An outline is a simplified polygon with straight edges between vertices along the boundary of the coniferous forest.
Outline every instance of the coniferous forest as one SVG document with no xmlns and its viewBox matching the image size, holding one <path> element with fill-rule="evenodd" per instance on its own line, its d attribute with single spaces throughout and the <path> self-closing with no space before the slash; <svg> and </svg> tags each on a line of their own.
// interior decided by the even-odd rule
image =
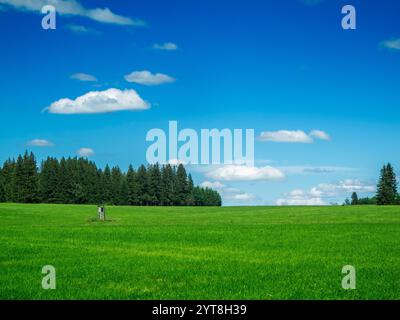
<svg viewBox="0 0 400 320">
<path fill-rule="evenodd" d="M 142 165 L 135 170 L 131 165 L 126 173 L 117 166 L 111 168 L 107 165 L 104 169 L 98 168 L 95 163 L 85 158 L 64 158 L 58 159 L 49 157 L 38 166 L 34 154 L 27 152 L 23 155 L 19 155 L 17 159 L 6 160 L 0 170 L 0 202 L 35 203 L 84 204 L 134 205 L 141 206 L 221 206 L 221 198 L 218 192 L 212 189 L 199 187 L 194 185 L 191 175 L 187 174 L 183 165 L 173 166 L 168 164 L 161 166 L 157 164 L 146 166 Z"/>
</svg>

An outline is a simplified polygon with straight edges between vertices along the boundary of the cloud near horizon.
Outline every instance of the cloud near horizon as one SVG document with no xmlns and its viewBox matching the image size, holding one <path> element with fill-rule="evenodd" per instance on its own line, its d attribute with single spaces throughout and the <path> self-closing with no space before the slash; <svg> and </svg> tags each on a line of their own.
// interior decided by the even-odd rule
<svg viewBox="0 0 400 320">
<path fill-rule="evenodd" d="M 0 0 L 0 4 L 5 4 L 13 7 L 18 10 L 30 11 L 40 13 L 43 6 L 48 5 L 55 6 L 57 14 L 63 15 L 78 16 L 86 17 L 95 21 L 102 23 L 106 23 L 119 25 L 140 26 L 144 26 L 147 24 L 143 21 L 134 19 L 113 13 L 109 8 L 100 8 L 88 9 L 86 8 L 76 0 L 34 0 L 36 1 L 28 0 Z"/>
<path fill-rule="evenodd" d="M 236 181 L 259 181 L 280 180 L 285 177 L 284 173 L 280 170 L 276 168 L 270 166 L 260 167 L 240 165 L 224 165 L 212 169 L 206 173 L 206 176 L 215 180 Z"/>
<path fill-rule="evenodd" d="M 319 184 L 307 191 L 301 189 L 297 189 L 293 190 L 283 198 L 276 200 L 276 204 L 280 206 L 285 205 L 328 205 L 328 200 L 338 196 L 344 196 L 348 194 L 350 196 L 352 192 L 363 193 L 371 193 L 376 191 L 376 188 L 373 184 L 369 183 L 362 182 L 356 179 L 346 179 L 348 180 L 339 181 L 338 183 L 324 184 Z"/>
<path fill-rule="evenodd" d="M 120 90 L 115 88 L 111 88 L 103 91 L 91 91 L 73 100 L 68 98 L 64 98 L 56 101 L 44 110 L 54 114 L 86 114 L 107 113 L 121 111 L 133 111 L 146 110 L 150 108 L 150 104 L 145 101 L 139 96 L 135 90 L 131 89 Z"/>
<path fill-rule="evenodd" d="M 332 138 L 325 132 L 320 130 L 313 130 L 308 134 L 301 130 L 280 130 L 276 131 L 272 131 L 262 132 L 261 133 L 258 140 L 267 142 L 290 143 L 305 143 L 309 144 L 314 142 L 314 139 L 318 139 L 328 141 Z"/>
<path fill-rule="evenodd" d="M 252 194 L 247 192 L 244 192 L 239 189 L 230 187 L 218 181 L 205 181 L 199 186 L 206 188 L 210 188 L 219 191 L 223 199 L 223 201 L 244 202 L 252 201 L 253 200 L 257 198 Z"/>
<path fill-rule="evenodd" d="M 94 155 L 95 153 L 93 149 L 85 147 L 83 147 L 77 150 L 77 155 L 81 157 L 89 157 Z"/>
</svg>

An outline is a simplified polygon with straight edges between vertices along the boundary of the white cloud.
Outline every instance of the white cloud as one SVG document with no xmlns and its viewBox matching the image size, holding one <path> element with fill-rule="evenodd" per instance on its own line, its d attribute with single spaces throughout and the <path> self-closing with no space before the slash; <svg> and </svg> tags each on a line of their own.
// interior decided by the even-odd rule
<svg viewBox="0 0 400 320">
<path fill-rule="evenodd" d="M 298 130 L 294 131 L 284 130 L 278 130 L 280 131 L 270 132 L 261 132 L 260 136 L 260 140 L 265 141 L 291 143 L 312 143 L 313 141 L 304 131 Z"/>
<path fill-rule="evenodd" d="M 278 166 L 280 167 L 276 167 L 281 170 L 286 174 L 325 174 L 341 172 L 346 172 L 353 171 L 356 169 L 352 168 L 345 167 L 327 166 Z"/>
<path fill-rule="evenodd" d="M 226 165 L 215 168 L 205 174 L 208 177 L 216 180 L 235 181 L 253 181 L 262 180 L 266 181 L 271 180 L 277 180 L 285 178 L 283 172 L 278 169 L 274 168 L 270 166 L 260 167 L 253 167 L 241 165 Z"/>
<path fill-rule="evenodd" d="M 261 132 L 259 138 L 261 141 L 265 141 L 285 143 L 314 143 L 314 138 L 324 140 L 330 140 L 330 136 L 323 131 L 319 130 L 313 130 L 308 134 L 301 130 L 280 130 L 276 131 Z"/>
<path fill-rule="evenodd" d="M 159 85 L 161 84 L 174 82 L 176 79 L 167 75 L 160 73 L 152 74 L 151 72 L 147 71 L 136 71 L 124 76 L 126 80 L 126 81 L 140 84 L 145 85 Z"/>
<path fill-rule="evenodd" d="M 32 11 L 37 13 L 41 13 L 41 8 L 46 5 L 52 5 L 56 8 L 57 14 L 64 15 L 75 15 L 89 18 L 98 22 L 121 25 L 142 26 L 147 25 L 142 20 L 135 20 L 131 18 L 122 16 L 114 13 L 109 8 L 102 8 L 88 9 L 81 5 L 78 1 L 74 0 L 4 0 L 0 0 L 0 3 L 6 4 L 11 6 L 18 10 Z"/>
<path fill-rule="evenodd" d="M 239 189 L 227 186 L 224 184 L 218 181 L 210 182 L 212 181 L 205 181 L 199 185 L 204 188 L 210 188 L 216 190 L 218 190 L 221 195 L 223 199 L 223 201 L 231 201 L 240 203 L 241 202 L 248 202 L 253 200 L 257 198 L 254 195 L 250 193 L 244 192 Z"/>
<path fill-rule="evenodd" d="M 69 30 L 75 33 L 82 34 L 93 34 L 97 35 L 101 33 L 100 32 L 94 29 L 86 27 L 86 26 L 79 25 L 75 25 L 72 24 L 64 26 Z"/>
<path fill-rule="evenodd" d="M 183 161 L 178 159 L 170 159 L 169 161 L 168 159 L 168 164 L 170 164 L 172 166 L 176 166 L 180 164 L 184 165 L 187 164 Z"/>
<path fill-rule="evenodd" d="M 244 202 L 251 201 L 255 199 L 255 197 L 254 195 L 249 193 L 243 192 L 244 193 L 240 193 L 225 197 L 226 199 L 236 201 Z"/>
<path fill-rule="evenodd" d="M 81 157 L 89 157 L 94 155 L 95 153 L 93 149 L 84 147 L 77 150 L 77 155 Z"/>
<path fill-rule="evenodd" d="M 309 135 L 310 137 L 322 140 L 329 141 L 331 139 L 329 135 L 325 132 L 320 130 L 312 130 Z"/>
<path fill-rule="evenodd" d="M 157 43 L 153 44 L 153 48 L 159 50 L 171 51 L 178 50 L 178 46 L 174 43 L 170 42 L 168 42 L 163 44 L 159 44 Z"/>
<path fill-rule="evenodd" d="M 394 50 L 400 50 L 400 38 L 396 39 L 394 39 L 383 41 L 381 44 L 383 47 Z"/>
<path fill-rule="evenodd" d="M 29 140 L 28 145 L 32 146 L 41 147 L 48 147 L 55 146 L 53 145 L 55 144 L 50 141 L 43 139 L 34 139 L 30 141 Z"/>
<path fill-rule="evenodd" d="M 98 81 L 96 77 L 92 75 L 84 73 L 75 73 L 70 76 L 70 78 L 81 81 L 86 82 L 94 82 Z"/>
<path fill-rule="evenodd" d="M 68 98 L 64 98 L 54 102 L 46 109 L 49 113 L 62 114 L 83 114 L 104 113 L 128 110 L 133 111 L 150 109 L 150 105 L 139 96 L 135 90 L 129 89 L 121 90 L 113 88 L 103 91 L 91 91 L 73 100 Z"/>
<path fill-rule="evenodd" d="M 320 184 L 310 190 L 311 194 L 322 196 L 332 196 L 343 195 L 348 194 L 354 192 L 364 193 L 368 193 L 375 192 L 376 188 L 374 184 L 362 182 L 358 180 L 347 179 L 334 184 Z"/>
<path fill-rule="evenodd" d="M 370 193 L 375 192 L 375 188 L 374 184 L 362 182 L 358 180 L 346 179 L 348 180 L 339 181 L 338 183 L 324 184 L 319 184 L 307 191 L 301 189 L 297 189 L 293 190 L 284 198 L 278 199 L 276 202 L 277 205 L 327 205 L 328 200 L 331 199 L 331 200 L 335 197 L 349 195 L 353 192 L 362 193 Z"/>
<path fill-rule="evenodd" d="M 325 201 L 320 198 L 302 198 L 298 197 L 298 198 L 278 199 L 275 203 L 279 206 L 323 206 L 328 204 Z"/>
<path fill-rule="evenodd" d="M 208 181 L 204 181 L 201 185 L 201 187 L 215 189 L 221 189 L 225 187 L 225 185 L 218 181 L 212 182 Z"/>
</svg>

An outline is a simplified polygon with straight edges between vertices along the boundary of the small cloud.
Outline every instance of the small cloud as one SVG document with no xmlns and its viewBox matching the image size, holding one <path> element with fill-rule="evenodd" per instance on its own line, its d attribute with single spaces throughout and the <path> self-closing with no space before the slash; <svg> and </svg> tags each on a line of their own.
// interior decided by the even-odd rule
<svg viewBox="0 0 400 320">
<path fill-rule="evenodd" d="M 150 108 L 150 104 L 146 102 L 139 96 L 135 90 L 129 89 L 121 90 L 113 88 L 102 91 L 91 91 L 75 99 L 64 98 L 54 102 L 48 107 L 44 109 L 50 113 L 59 114 L 84 114 L 107 113 L 127 110 L 132 111 L 145 110 Z"/>
<path fill-rule="evenodd" d="M 308 134 L 301 130 L 280 130 L 278 131 L 261 132 L 259 139 L 261 141 L 273 142 L 284 143 L 304 143 L 309 144 L 314 142 L 314 139 L 318 139 L 327 141 L 331 139 L 329 135 L 325 132 L 320 130 L 313 130 Z"/>
<path fill-rule="evenodd" d="M 400 38 L 398 38 L 396 39 L 387 40 L 382 42 L 381 41 L 381 46 L 388 49 L 393 50 L 400 50 Z"/>
<path fill-rule="evenodd" d="M 347 172 L 356 170 L 357 169 L 347 167 L 331 166 L 279 166 L 278 168 L 284 172 L 286 174 L 325 174 L 341 172 Z"/>
<path fill-rule="evenodd" d="M 236 181 L 260 181 L 279 180 L 285 177 L 284 173 L 278 169 L 274 168 L 270 166 L 260 167 L 255 167 L 240 165 L 224 165 L 210 171 L 206 173 L 206 176 L 215 180 Z"/>
<path fill-rule="evenodd" d="M 176 44 L 171 42 L 168 42 L 163 44 L 159 44 L 157 43 L 153 44 L 153 48 L 157 50 L 173 51 L 178 50 L 178 46 Z"/>
<path fill-rule="evenodd" d="M 90 28 L 80 25 L 66 25 L 66 29 L 67 29 L 75 33 L 80 34 L 92 34 L 99 35 L 100 33 L 100 32 L 94 29 Z"/>
<path fill-rule="evenodd" d="M 325 201 L 320 198 L 317 197 L 313 198 L 303 198 L 297 197 L 299 198 L 279 199 L 275 203 L 279 206 L 324 206 L 328 205 Z"/>
<path fill-rule="evenodd" d="M 320 130 L 312 130 L 309 135 L 310 137 L 318 139 L 327 141 L 331 140 L 330 136 L 325 132 Z"/>
<path fill-rule="evenodd" d="M 182 164 L 182 165 L 186 165 L 187 164 L 183 161 L 178 159 L 170 159 L 169 161 L 168 159 L 168 164 L 170 164 L 172 166 L 176 166 Z"/>
<path fill-rule="evenodd" d="M 95 153 L 93 149 L 84 147 L 77 150 L 77 155 L 81 157 L 89 157 L 94 155 Z"/>
<path fill-rule="evenodd" d="M 256 199 L 256 198 L 253 194 L 241 191 L 240 189 L 229 187 L 222 183 L 218 181 L 210 182 L 212 181 L 204 181 L 200 186 L 204 188 L 208 188 L 216 190 L 218 190 L 222 197 L 225 202 L 227 200 L 240 203 L 243 202 L 248 202 Z"/>
<path fill-rule="evenodd" d="M 34 139 L 30 141 L 29 140 L 28 145 L 32 146 L 41 147 L 51 147 L 55 144 L 50 141 L 43 139 Z"/>
<path fill-rule="evenodd" d="M 157 85 L 174 82 L 176 79 L 167 75 L 160 73 L 152 74 L 151 72 L 147 71 L 136 71 L 124 76 L 126 81 L 144 85 L 152 86 L 153 85 Z"/>
<path fill-rule="evenodd" d="M 260 140 L 263 141 L 277 142 L 286 143 L 312 143 L 313 141 L 311 137 L 307 135 L 304 131 L 298 130 L 294 131 L 284 130 L 278 130 L 280 131 L 270 132 L 261 132 L 260 136 Z"/>
<path fill-rule="evenodd" d="M 215 189 L 221 189 L 225 187 L 226 186 L 222 183 L 218 181 L 212 182 L 208 181 L 204 181 L 201 185 L 201 187 Z"/>
<path fill-rule="evenodd" d="M 75 73 L 70 76 L 71 79 L 73 79 L 85 82 L 96 82 L 98 81 L 96 77 L 92 75 L 84 73 Z"/>
<path fill-rule="evenodd" d="M 78 16 L 85 17 L 98 22 L 120 25 L 137 26 L 146 26 L 145 22 L 141 20 L 138 20 L 116 14 L 107 8 L 100 8 L 88 9 L 76 0 L 53 0 L 49 1 L 43 0 L 34 0 L 36 1 L 28 0 L 1 0 L 1 3 L 6 4 L 13 7 L 17 10 L 24 11 L 31 11 L 37 13 L 41 13 L 41 8 L 45 5 L 49 4 L 54 5 L 57 9 L 57 14 L 61 15 Z"/>
</svg>

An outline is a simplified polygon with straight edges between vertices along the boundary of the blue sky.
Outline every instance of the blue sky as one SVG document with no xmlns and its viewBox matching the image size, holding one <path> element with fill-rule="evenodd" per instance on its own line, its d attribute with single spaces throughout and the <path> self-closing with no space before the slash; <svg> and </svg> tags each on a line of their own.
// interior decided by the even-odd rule
<svg viewBox="0 0 400 320">
<path fill-rule="evenodd" d="M 320 130 L 329 135 L 329 140 L 314 138 L 312 143 L 264 141 L 256 138 L 255 147 L 256 173 L 271 168 L 278 170 L 285 176 L 280 179 L 249 177 L 246 182 L 234 176 L 218 180 L 218 167 L 188 166 L 198 184 L 204 183 L 219 188 L 224 198 L 224 205 L 325 204 L 340 202 L 354 190 L 363 195 L 372 195 L 380 167 L 387 161 L 400 168 L 399 132 L 400 6 L 399 1 L 309 1 L 303 0 L 263 1 L 227 1 L 223 0 L 183 1 L 148 0 L 144 1 L 0 0 L 0 72 L 1 94 L 0 161 L 15 156 L 27 149 L 34 151 L 39 159 L 49 156 L 75 156 L 80 148 L 92 149 L 81 151 L 101 166 L 108 163 L 126 168 L 130 162 L 136 166 L 146 162 L 146 133 L 153 128 L 168 129 L 168 121 L 177 120 L 180 128 L 219 128 L 254 128 L 257 137 L 263 132 L 279 134 L 281 130 L 287 130 L 293 139 L 293 131 L 301 131 L 307 135 L 313 130 Z M 143 110 L 65 114 L 49 112 L 53 103 L 63 98 L 75 99 L 92 91 L 102 92 L 112 88 L 120 92 L 134 89 Z M 57 12 L 57 30 L 42 30 L 40 7 L 47 3 L 55 4 Z M 346 4 L 353 4 L 357 13 L 357 30 L 343 30 L 341 26 L 341 7 Z"/>
</svg>

